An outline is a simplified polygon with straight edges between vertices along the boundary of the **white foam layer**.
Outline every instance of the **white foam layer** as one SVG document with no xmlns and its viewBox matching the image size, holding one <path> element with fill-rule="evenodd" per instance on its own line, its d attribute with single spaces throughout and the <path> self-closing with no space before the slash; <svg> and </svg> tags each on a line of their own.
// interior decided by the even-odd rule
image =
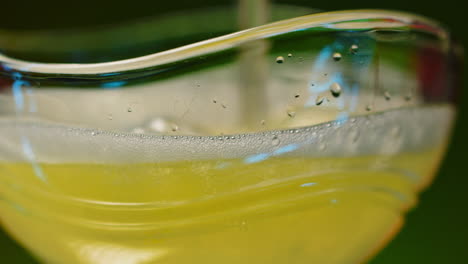
<svg viewBox="0 0 468 264">
<path fill-rule="evenodd" d="M 401 152 L 419 150 L 432 147 L 445 141 L 455 113 L 450 106 L 427 106 L 423 107 L 400 109 L 307 127 L 289 130 L 273 131 L 248 134 L 217 136 L 167 136 L 109 132 L 90 129 L 69 127 L 35 120 L 22 120 L 0 119 L 0 160 L 16 162 L 77 163 L 123 163 L 215 159 L 243 159 L 247 163 L 261 162 L 269 157 L 287 155 L 314 157 L 339 156 L 349 156 L 373 154 L 391 155 Z"/>
</svg>

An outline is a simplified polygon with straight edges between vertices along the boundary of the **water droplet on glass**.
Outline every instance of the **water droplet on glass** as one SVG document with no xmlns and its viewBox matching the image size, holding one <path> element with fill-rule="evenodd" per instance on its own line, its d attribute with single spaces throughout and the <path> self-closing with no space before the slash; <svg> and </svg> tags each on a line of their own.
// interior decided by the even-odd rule
<svg viewBox="0 0 468 264">
<path fill-rule="evenodd" d="M 218 102 L 216 101 L 218 100 L 214 99 L 211 101 L 216 104 Z"/>
<path fill-rule="evenodd" d="M 280 141 L 277 136 L 274 136 L 271 143 L 273 146 L 278 146 L 280 143 Z"/>
<path fill-rule="evenodd" d="M 331 94 L 335 97 L 339 97 L 342 91 L 342 89 L 340 85 L 339 84 L 335 82 L 330 85 L 330 90 Z"/>
<path fill-rule="evenodd" d="M 114 115 L 110 114 L 107 116 L 108 120 L 113 120 L 113 116 Z"/>
<path fill-rule="evenodd" d="M 413 95 L 409 94 L 407 95 L 406 95 L 404 99 L 406 100 L 404 101 L 411 101 L 412 100 L 412 96 Z"/>
<path fill-rule="evenodd" d="M 351 45 L 350 49 L 352 53 L 356 53 L 357 52 L 359 48 L 358 45 L 354 44 L 352 45 Z"/>
<path fill-rule="evenodd" d="M 127 112 L 132 112 L 134 110 L 130 107 L 128 107 L 127 110 Z"/>
<path fill-rule="evenodd" d="M 384 97 L 388 102 L 391 98 L 391 94 L 387 91 L 385 91 L 384 93 Z"/>
<path fill-rule="evenodd" d="M 278 56 L 276 59 L 276 63 L 280 64 L 284 62 L 284 57 L 282 56 Z"/>
<path fill-rule="evenodd" d="M 260 123 L 263 127 L 264 126 L 266 122 L 265 120 L 261 120 Z"/>
<path fill-rule="evenodd" d="M 171 128 L 172 131 L 175 132 L 179 130 L 179 127 L 176 125 L 172 125 Z"/>
<path fill-rule="evenodd" d="M 319 95 L 316 99 L 315 104 L 318 106 L 322 104 L 325 100 L 327 98 L 320 96 Z"/>
<path fill-rule="evenodd" d="M 290 58 L 293 56 L 290 52 L 287 56 Z"/>
<path fill-rule="evenodd" d="M 293 97 L 298 98 L 300 97 L 300 94 L 294 94 L 296 95 Z"/>
<path fill-rule="evenodd" d="M 333 58 L 336 62 L 337 61 L 341 60 L 342 56 L 340 53 L 336 52 L 333 54 Z"/>
<path fill-rule="evenodd" d="M 372 106 L 371 105 L 367 105 L 366 107 L 366 111 L 371 111 L 372 110 Z"/>
<path fill-rule="evenodd" d="M 221 104 L 222 108 L 226 109 L 227 107 L 227 105 L 223 103 Z"/>
<path fill-rule="evenodd" d="M 291 118 L 294 118 L 296 116 L 296 112 L 292 111 L 287 111 L 287 115 Z"/>
</svg>

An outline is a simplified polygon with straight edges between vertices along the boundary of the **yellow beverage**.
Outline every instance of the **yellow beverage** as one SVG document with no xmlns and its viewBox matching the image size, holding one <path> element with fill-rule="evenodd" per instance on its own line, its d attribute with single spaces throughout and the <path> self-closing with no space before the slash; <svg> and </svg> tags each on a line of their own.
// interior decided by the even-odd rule
<svg viewBox="0 0 468 264">
<path fill-rule="evenodd" d="M 181 263 L 361 263 L 386 242 L 401 227 L 403 214 L 414 205 L 417 192 L 431 180 L 445 147 L 453 111 L 450 105 L 438 105 L 400 109 L 297 129 L 215 137 L 195 136 L 159 136 L 112 133 L 50 124 L 46 125 L 29 120 L 0 121 L 2 153 L 0 167 L 0 217 L 7 230 L 46 263 L 113 263 L 118 264 Z M 23 137 L 16 131 L 27 131 L 27 141 Z M 94 149 L 93 157 L 85 155 Z"/>
</svg>

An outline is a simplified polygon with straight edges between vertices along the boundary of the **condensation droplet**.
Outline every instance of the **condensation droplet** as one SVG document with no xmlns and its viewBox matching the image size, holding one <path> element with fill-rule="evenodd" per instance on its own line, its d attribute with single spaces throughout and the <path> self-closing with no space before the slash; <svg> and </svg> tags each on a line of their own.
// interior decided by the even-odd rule
<svg viewBox="0 0 468 264">
<path fill-rule="evenodd" d="M 227 107 L 227 105 L 223 103 L 221 104 L 222 108 L 226 109 Z"/>
<path fill-rule="evenodd" d="M 294 118 L 296 116 L 296 112 L 292 111 L 287 111 L 287 115 L 291 118 Z"/>
<path fill-rule="evenodd" d="M 172 131 L 175 132 L 179 130 L 179 127 L 177 125 L 173 125 L 171 128 Z"/>
<path fill-rule="evenodd" d="M 350 50 L 352 53 L 356 53 L 357 52 L 359 48 L 358 45 L 354 44 L 352 46 L 351 44 Z"/>
<path fill-rule="evenodd" d="M 263 127 L 264 126 L 266 122 L 265 120 L 261 120 L 260 123 Z"/>
<path fill-rule="evenodd" d="M 290 58 L 293 56 L 290 52 L 287 56 Z"/>
<path fill-rule="evenodd" d="M 275 135 L 272 140 L 271 143 L 273 146 L 277 146 L 281 143 L 280 142 L 279 138 Z"/>
<path fill-rule="evenodd" d="M 276 63 L 280 64 L 284 62 L 284 57 L 282 56 L 278 56 L 276 59 Z"/>
<path fill-rule="evenodd" d="M 341 53 L 336 52 L 333 54 L 333 58 L 336 62 L 337 61 L 341 60 L 342 56 Z"/>
<path fill-rule="evenodd" d="M 388 102 L 391 98 L 391 94 L 387 91 L 385 91 L 384 93 L 384 97 Z"/>
<path fill-rule="evenodd" d="M 372 110 L 372 106 L 371 105 L 367 105 L 366 107 L 366 111 L 371 111 Z"/>
<path fill-rule="evenodd" d="M 409 94 L 404 97 L 405 101 L 411 101 L 412 100 L 412 96 L 413 95 Z"/>
<path fill-rule="evenodd" d="M 337 83 L 335 82 L 330 85 L 330 90 L 331 94 L 335 97 L 339 97 L 341 95 L 342 89 L 340 85 Z"/>
<path fill-rule="evenodd" d="M 300 94 L 294 94 L 296 95 L 293 97 L 298 98 L 300 97 Z"/>
<path fill-rule="evenodd" d="M 218 100 L 214 99 L 211 101 L 216 104 L 218 102 L 216 101 Z"/>
<path fill-rule="evenodd" d="M 324 102 L 326 98 L 321 96 L 318 96 L 316 99 L 315 104 L 318 106 L 322 104 L 324 103 L 322 102 Z"/>
<path fill-rule="evenodd" d="M 128 107 L 127 110 L 127 112 L 132 112 L 134 110 L 130 107 Z"/>
<path fill-rule="evenodd" d="M 112 114 L 108 114 L 107 118 L 109 119 L 107 120 L 113 120 L 113 115 Z"/>
</svg>

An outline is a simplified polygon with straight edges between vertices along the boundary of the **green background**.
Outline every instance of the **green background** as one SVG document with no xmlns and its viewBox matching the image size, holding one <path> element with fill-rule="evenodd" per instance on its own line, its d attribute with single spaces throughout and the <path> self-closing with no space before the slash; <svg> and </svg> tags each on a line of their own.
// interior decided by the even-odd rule
<svg viewBox="0 0 468 264">
<path fill-rule="evenodd" d="M 468 197 L 468 171 L 464 152 L 468 145 L 468 109 L 464 104 L 467 95 L 463 91 L 465 87 L 460 87 L 459 110 L 458 121 L 448 153 L 435 183 L 423 193 L 418 207 L 410 212 L 402 232 L 370 264 L 468 263 L 468 211 L 467 207 Z M 192 7 L 233 2 L 232 1 L 210 0 L 137 1 L 92 1 L 88 0 L 76 1 L 57 1 L 47 0 L 13 1 L 5 2 L 0 3 L 0 28 L 27 28 L 31 29 L 79 27 L 118 22 L 137 17 L 150 16 L 184 7 Z M 276 2 L 297 4 L 325 10 L 334 10 L 368 8 L 377 8 L 409 11 L 433 18 L 445 24 L 465 47 L 468 47 L 467 13 L 460 0 L 428 1 L 415 0 L 371 1 L 334 0 L 330 1 L 290 0 L 276 1 Z M 37 263 L 28 253 L 0 231 L 0 263 L 25 264 Z M 464 76 L 468 76 L 465 69 Z"/>
</svg>

